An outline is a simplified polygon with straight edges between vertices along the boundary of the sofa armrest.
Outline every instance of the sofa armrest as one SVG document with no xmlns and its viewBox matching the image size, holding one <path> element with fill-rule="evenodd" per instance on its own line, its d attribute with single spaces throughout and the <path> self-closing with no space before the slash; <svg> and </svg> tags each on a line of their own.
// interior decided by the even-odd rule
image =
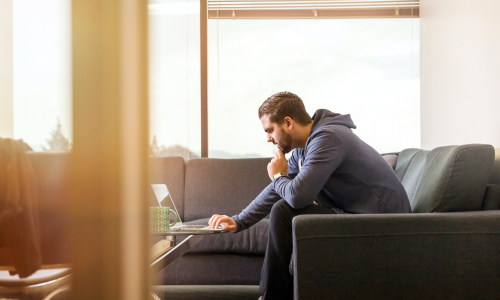
<svg viewBox="0 0 500 300">
<path fill-rule="evenodd" d="M 500 293 L 500 211 L 483 211 L 477 212 L 414 214 L 344 215 L 307 215 L 295 217 L 293 221 L 293 233 L 294 253 L 293 258 L 295 299 L 453 299 L 496 298 Z"/>
</svg>

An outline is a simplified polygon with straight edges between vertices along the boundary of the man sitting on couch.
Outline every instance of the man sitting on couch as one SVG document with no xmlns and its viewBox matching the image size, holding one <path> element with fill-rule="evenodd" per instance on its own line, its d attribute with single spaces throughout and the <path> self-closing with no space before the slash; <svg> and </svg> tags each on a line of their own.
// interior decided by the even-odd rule
<svg viewBox="0 0 500 300">
<path fill-rule="evenodd" d="M 259 107 L 259 118 L 268 137 L 267 141 L 277 145 L 278 151 L 267 167 L 268 173 L 272 181 L 240 214 L 232 217 L 221 215 L 213 215 L 208 224 L 215 228 L 222 224 L 228 231 L 236 232 L 249 228 L 270 213 L 269 235 L 260 284 L 260 291 L 263 295 L 262 299 L 293 299 L 293 279 L 288 269 L 293 249 L 292 240 L 292 218 L 304 214 L 330 214 L 353 213 L 363 214 L 386 213 L 411 213 L 410 204 L 405 190 L 392 169 L 380 154 L 354 134 L 351 129 L 356 128 L 350 116 L 333 113 L 325 109 L 318 109 L 311 119 L 301 99 L 291 92 L 281 92 L 270 97 Z M 295 150 L 288 162 L 283 154 Z"/>
</svg>

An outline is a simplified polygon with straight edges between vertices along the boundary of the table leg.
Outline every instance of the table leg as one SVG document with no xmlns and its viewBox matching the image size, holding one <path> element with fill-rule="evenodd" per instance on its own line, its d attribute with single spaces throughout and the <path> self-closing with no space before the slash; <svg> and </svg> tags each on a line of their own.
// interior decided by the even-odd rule
<svg viewBox="0 0 500 300">
<path fill-rule="evenodd" d="M 166 236 L 165 239 L 170 242 L 170 246 L 173 247 L 175 247 L 177 244 L 178 239 L 177 236 Z"/>
<path fill-rule="evenodd" d="M 204 235 L 188 235 L 184 240 L 180 242 L 171 249 L 164 254 L 159 257 L 152 262 L 151 261 L 150 267 L 152 268 L 153 274 L 155 274 L 172 263 L 204 238 Z"/>
<path fill-rule="evenodd" d="M 165 239 L 170 242 L 173 248 L 168 251 L 152 261 L 150 265 L 150 269 L 154 275 L 155 274 L 168 266 L 185 253 L 204 238 L 204 235 L 188 235 L 181 243 L 177 243 L 177 236 L 169 236 Z M 157 300 L 161 300 L 151 289 L 150 292 L 151 299 Z"/>
</svg>

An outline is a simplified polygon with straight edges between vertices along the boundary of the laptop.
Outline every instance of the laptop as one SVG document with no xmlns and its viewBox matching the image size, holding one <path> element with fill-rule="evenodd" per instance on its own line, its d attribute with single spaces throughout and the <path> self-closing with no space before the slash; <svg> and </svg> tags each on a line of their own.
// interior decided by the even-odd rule
<svg viewBox="0 0 500 300">
<path fill-rule="evenodd" d="M 224 231 L 224 230 L 221 224 L 216 230 L 207 225 L 187 225 L 183 224 L 175 205 L 166 185 L 164 184 L 151 184 L 155 195 L 160 206 L 161 207 L 168 207 L 174 210 L 178 217 L 177 223 L 174 226 L 170 227 L 170 230 L 176 232 L 203 232 L 207 233 L 214 232 L 220 232 Z"/>
</svg>

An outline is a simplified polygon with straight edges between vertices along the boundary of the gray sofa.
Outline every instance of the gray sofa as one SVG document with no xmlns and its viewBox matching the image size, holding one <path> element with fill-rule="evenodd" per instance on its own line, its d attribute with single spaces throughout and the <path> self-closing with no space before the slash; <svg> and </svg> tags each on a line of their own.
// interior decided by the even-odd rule
<svg viewBox="0 0 500 300">
<path fill-rule="evenodd" d="M 442 147 L 429 151 L 407 149 L 398 154 L 385 156 L 388 162 L 395 161 L 394 169 L 409 194 L 414 214 L 365 215 L 299 216 L 294 219 L 294 253 L 290 270 L 294 274 L 296 299 L 359 298 L 448 299 L 497 298 L 500 294 L 500 153 L 486 144 Z M 186 162 L 180 157 L 150 158 L 153 183 L 164 183 L 168 186 L 182 219 L 194 223 L 205 223 L 213 213 L 232 215 L 238 213 L 250 203 L 270 181 L 265 170 L 270 158 L 254 159 L 194 159 Z M 267 240 L 268 219 L 264 219 L 247 231 L 209 236 L 154 278 L 156 284 L 165 285 L 170 300 L 175 293 L 182 299 L 190 299 L 187 293 L 209 291 L 215 300 L 223 294 L 242 300 L 246 294 L 250 300 L 256 297 Z M 64 203 L 67 180 L 66 168 L 69 154 L 60 153 L 29 153 L 33 168 L 38 175 L 39 197 L 41 208 L 42 259 L 44 264 L 69 262 L 68 249 L 61 248 L 66 219 L 58 210 Z M 151 191 L 150 206 L 157 206 L 156 201 Z M 186 285 L 197 285 L 196 288 L 182 289 Z M 221 284 L 233 286 L 220 289 Z"/>
<path fill-rule="evenodd" d="M 498 299 L 500 295 L 500 180 L 500 153 L 498 149 L 493 169 L 494 152 L 492 147 L 481 145 L 466 145 L 455 147 L 444 147 L 429 151 L 410 149 L 402 151 L 398 158 L 395 171 L 408 193 L 414 214 L 319 216 L 300 216 L 293 219 L 294 245 L 293 270 L 295 286 L 295 299 L 322 299 L 333 298 L 344 299 Z"/>
<path fill-rule="evenodd" d="M 301 216 L 294 219 L 294 254 L 291 270 L 295 278 L 295 299 L 359 298 L 458 299 L 475 297 L 486 298 L 500 295 L 500 261 L 497 256 L 500 251 L 500 152 L 498 150 L 494 167 L 495 151 L 490 145 L 465 145 L 442 147 L 429 151 L 406 149 L 394 157 L 387 156 L 386 161 L 396 161 L 395 171 L 408 193 L 414 214 L 368 215 Z M 185 164 L 181 158 L 152 158 L 151 163 L 155 170 L 155 183 L 166 183 L 176 203 L 181 203 L 178 208 L 183 220 L 194 223 L 205 223 L 213 213 L 232 215 L 239 212 L 250 203 L 269 182 L 266 169 L 269 159 L 192 159 Z M 239 233 L 208 236 L 193 249 L 166 269 L 156 279 L 156 284 L 171 285 L 258 285 L 267 239 L 268 220 L 264 219 L 248 230 Z"/>
<path fill-rule="evenodd" d="M 198 224 L 207 224 L 208 220 L 214 213 L 232 215 L 241 212 L 270 182 L 266 168 L 270 158 L 240 159 L 193 159 L 186 162 L 180 157 L 151 158 L 151 169 L 155 170 L 152 180 L 156 183 L 165 183 L 169 189 L 178 211 L 183 222 Z M 268 219 L 264 219 L 248 230 L 235 234 L 229 233 L 208 236 L 186 254 L 163 271 L 156 279 L 155 284 L 172 285 L 258 285 L 267 242 Z M 150 201 L 151 206 L 158 206 L 155 197 L 151 192 Z"/>
</svg>

